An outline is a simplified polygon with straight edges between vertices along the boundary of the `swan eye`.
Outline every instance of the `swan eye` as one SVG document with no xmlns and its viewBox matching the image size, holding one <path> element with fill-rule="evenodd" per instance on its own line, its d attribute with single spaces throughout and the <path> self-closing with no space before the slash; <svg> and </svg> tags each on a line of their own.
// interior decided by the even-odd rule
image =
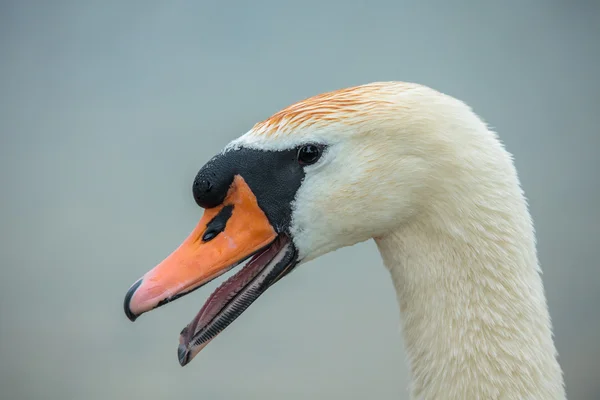
<svg viewBox="0 0 600 400">
<path fill-rule="evenodd" d="M 298 153 L 298 160 L 300 164 L 305 165 L 309 165 L 313 164 L 318 161 L 321 155 L 321 149 L 317 146 L 312 144 L 308 144 L 299 148 Z"/>
</svg>

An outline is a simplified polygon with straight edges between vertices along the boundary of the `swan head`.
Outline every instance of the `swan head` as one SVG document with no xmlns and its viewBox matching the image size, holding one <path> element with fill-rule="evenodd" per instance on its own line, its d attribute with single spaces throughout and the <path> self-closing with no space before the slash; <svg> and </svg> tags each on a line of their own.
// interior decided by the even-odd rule
<svg viewBox="0 0 600 400">
<path fill-rule="evenodd" d="M 244 267 L 218 288 L 209 298 L 198 314 L 181 333 L 178 354 L 181 365 L 189 363 L 194 356 L 273 284 L 303 263 L 329 252 L 383 235 L 419 215 L 434 212 L 436 198 L 453 195 L 441 189 L 456 177 L 458 169 L 469 164 L 469 158 L 482 139 L 476 139 L 481 123 L 462 102 L 420 85 L 396 82 L 382 82 L 345 89 L 316 96 L 292 105 L 257 124 L 248 132 L 230 143 L 200 169 L 192 185 L 195 201 L 206 210 L 198 225 L 180 247 L 131 286 L 125 297 L 124 311 L 132 321 L 142 314 L 187 294 L 239 264 L 247 261 Z"/>
</svg>

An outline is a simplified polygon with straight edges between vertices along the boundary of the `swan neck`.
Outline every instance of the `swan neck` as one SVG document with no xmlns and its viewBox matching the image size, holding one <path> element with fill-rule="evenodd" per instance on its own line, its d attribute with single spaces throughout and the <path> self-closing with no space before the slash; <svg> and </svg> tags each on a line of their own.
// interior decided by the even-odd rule
<svg viewBox="0 0 600 400">
<path fill-rule="evenodd" d="M 532 227 L 523 201 L 512 205 L 512 212 L 499 216 L 492 210 L 483 215 L 473 209 L 470 218 L 464 218 L 454 225 L 446 214 L 442 224 L 434 216 L 418 219 L 395 231 L 375 239 L 384 262 L 391 275 L 396 292 L 401 316 L 403 337 L 413 378 L 411 390 L 413 399 L 565 399 L 562 374 L 552 336 L 550 319 L 538 266 Z"/>
</svg>

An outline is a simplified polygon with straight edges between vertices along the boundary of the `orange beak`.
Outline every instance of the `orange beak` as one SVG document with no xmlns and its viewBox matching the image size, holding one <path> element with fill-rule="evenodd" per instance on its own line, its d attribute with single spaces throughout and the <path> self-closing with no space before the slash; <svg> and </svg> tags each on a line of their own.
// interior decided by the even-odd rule
<svg viewBox="0 0 600 400">
<path fill-rule="evenodd" d="M 131 287 L 126 294 L 124 306 L 128 318 L 133 321 L 143 313 L 167 303 L 190 292 L 217 277 L 275 241 L 277 234 L 265 214 L 258 205 L 256 197 L 240 175 L 236 175 L 222 204 L 216 207 L 207 209 L 197 226 L 179 247 L 163 261 L 147 273 Z"/>
</svg>

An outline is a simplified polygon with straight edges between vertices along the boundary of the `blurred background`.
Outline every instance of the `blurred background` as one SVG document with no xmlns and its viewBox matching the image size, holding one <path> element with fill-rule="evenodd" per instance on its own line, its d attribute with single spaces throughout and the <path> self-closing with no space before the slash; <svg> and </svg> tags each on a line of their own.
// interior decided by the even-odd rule
<svg viewBox="0 0 600 400">
<path fill-rule="evenodd" d="M 343 249 L 305 265 L 264 295 L 184 369 L 175 357 L 179 334 L 222 279 L 131 324 L 122 311 L 122 299 L 130 284 L 176 248 L 202 216 L 191 195 L 191 183 L 198 169 L 227 143 L 284 106 L 324 91 L 375 81 L 400 80 L 425 84 L 464 100 L 497 131 L 515 159 L 536 225 L 545 286 L 570 400 L 600 397 L 600 313 L 600 271 L 598 263 L 600 244 L 600 78 L 600 2 L 545 0 L 522 2 L 297 1 L 210 2 L 198 1 L 4 1 L 0 1 L 0 398 L 5 399 L 148 399 L 194 398 L 213 399 L 407 399 L 409 380 L 394 290 L 373 241 Z"/>
</svg>

